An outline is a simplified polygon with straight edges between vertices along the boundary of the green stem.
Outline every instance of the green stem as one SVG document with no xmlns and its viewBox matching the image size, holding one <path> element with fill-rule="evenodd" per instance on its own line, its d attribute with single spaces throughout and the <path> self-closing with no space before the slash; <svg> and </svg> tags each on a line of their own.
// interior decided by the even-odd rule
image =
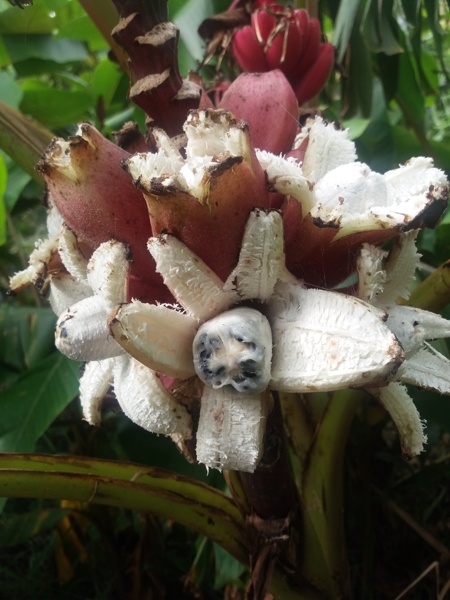
<svg viewBox="0 0 450 600">
<path fill-rule="evenodd" d="M 0 148 L 4 150 L 14 161 L 18 165 L 38 183 L 43 186 L 44 182 L 40 175 L 36 172 L 35 167 L 37 162 L 54 136 L 53 133 L 35 121 L 27 117 L 18 111 L 0 102 Z"/>
<path fill-rule="evenodd" d="M 435 312 L 442 310 L 446 305 L 450 303 L 450 259 L 438 268 L 414 289 L 407 303 L 409 305 Z"/>
<path fill-rule="evenodd" d="M 244 539 L 244 520 L 230 497 L 208 486 L 169 472 L 139 465 L 106 461 L 80 457 L 0 454 L 0 497 L 16 497 L 62 499 L 115 506 L 129 509 L 149 511 L 161 517 L 169 518 L 203 534 L 219 544 L 244 564 L 248 564 L 248 554 Z"/>
<path fill-rule="evenodd" d="M 310 451 L 304 477 L 302 498 L 304 513 L 304 555 L 305 559 L 302 571 L 303 576 L 315 587 L 321 590 L 326 598 L 350 598 L 350 587 L 348 579 L 348 566 L 346 560 L 343 514 L 343 459 L 350 426 L 360 399 L 364 393 L 350 390 L 334 392 L 324 413 Z"/>
<path fill-rule="evenodd" d="M 279 398 L 288 445 L 291 464 L 294 480 L 298 493 L 301 494 L 303 483 L 304 469 L 306 465 L 306 460 L 313 438 L 313 430 L 307 410 L 301 395 L 288 393 L 279 393 Z"/>
</svg>

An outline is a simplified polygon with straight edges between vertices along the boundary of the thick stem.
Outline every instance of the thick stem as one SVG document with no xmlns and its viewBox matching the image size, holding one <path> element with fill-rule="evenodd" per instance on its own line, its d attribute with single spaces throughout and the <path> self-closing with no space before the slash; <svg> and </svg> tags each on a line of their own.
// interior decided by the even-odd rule
<svg viewBox="0 0 450 600">
<path fill-rule="evenodd" d="M 350 598 L 350 589 L 346 559 L 343 514 L 343 458 L 350 425 L 362 394 L 360 391 L 336 391 L 331 397 L 317 430 L 317 434 L 311 448 L 304 477 L 302 498 L 304 511 L 303 515 L 304 531 L 304 561 L 302 573 L 306 580 L 323 592 L 325 598 Z"/>
<path fill-rule="evenodd" d="M 253 474 L 245 473 L 240 473 L 240 477 L 251 511 L 264 520 L 277 519 L 283 519 L 287 517 L 296 505 L 297 500 L 290 467 L 288 453 L 279 401 L 276 399 L 268 419 L 264 443 L 266 448 L 259 466 Z"/>
<path fill-rule="evenodd" d="M 304 471 L 306 464 L 306 460 L 313 438 L 313 426 L 306 406 L 301 395 L 288 393 L 279 393 L 280 403 L 288 445 L 292 471 L 298 494 L 302 492 Z"/>
<path fill-rule="evenodd" d="M 161 517 L 172 519 L 208 537 L 219 544 L 244 564 L 248 564 L 248 553 L 243 539 L 244 520 L 231 499 L 213 488 L 167 471 L 133 464 L 70 456 L 66 457 L 29 454 L 0 454 L 0 497 L 63 499 L 121 507 L 141 511 L 149 511 Z"/>
</svg>

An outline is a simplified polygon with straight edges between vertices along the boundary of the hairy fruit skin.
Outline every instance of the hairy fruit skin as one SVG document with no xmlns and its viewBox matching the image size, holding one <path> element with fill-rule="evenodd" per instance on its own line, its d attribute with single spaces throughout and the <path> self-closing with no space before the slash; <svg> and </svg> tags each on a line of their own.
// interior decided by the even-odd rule
<svg viewBox="0 0 450 600">
<path fill-rule="evenodd" d="M 160 277 L 153 269 L 149 269 L 149 260 L 145 241 L 153 234 L 145 201 L 140 191 L 136 189 L 128 175 L 121 167 L 122 161 L 131 155 L 105 138 L 89 123 L 81 123 L 78 134 L 67 141 L 54 139 L 36 168 L 44 178 L 53 201 L 64 220 L 76 235 L 87 257 L 104 242 L 114 239 L 124 243 L 129 247 L 132 264 L 130 274 L 130 295 L 142 298 L 160 297 L 161 301 L 170 301 L 171 297 L 167 293 Z"/>
</svg>

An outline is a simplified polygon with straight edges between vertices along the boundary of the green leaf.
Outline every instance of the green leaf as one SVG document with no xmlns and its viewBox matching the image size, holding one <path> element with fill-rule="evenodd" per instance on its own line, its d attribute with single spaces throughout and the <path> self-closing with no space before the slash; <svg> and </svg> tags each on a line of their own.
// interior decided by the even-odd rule
<svg viewBox="0 0 450 600">
<path fill-rule="evenodd" d="M 92 52 L 109 48 L 107 42 L 90 18 L 86 15 L 83 15 L 78 18 L 64 24 L 60 29 L 57 35 L 57 38 L 68 38 L 82 41 L 86 43 Z"/>
<path fill-rule="evenodd" d="M 0 246 L 4 245 L 6 241 L 6 211 L 4 195 L 6 190 L 7 185 L 8 175 L 7 169 L 3 158 L 0 154 Z"/>
<path fill-rule="evenodd" d="M 396 34 L 393 29 L 395 23 L 392 17 L 393 4 L 393 0 L 369 0 L 366 6 L 362 24 L 362 31 L 367 44 L 371 51 L 377 53 L 383 52 L 387 55 L 393 55 L 403 52 L 403 48 L 399 43 Z"/>
<path fill-rule="evenodd" d="M 174 18 L 174 22 L 180 30 L 182 42 L 190 55 L 195 60 L 202 60 L 204 49 L 204 43 L 197 31 L 202 20 L 211 14 L 211 7 L 208 0 L 190 0 L 184 4 L 182 9 L 178 11 Z M 185 66 L 180 64 L 180 69 L 184 72 Z"/>
<path fill-rule="evenodd" d="M 58 352 L 54 352 L 38 364 L 35 368 L 28 371 L 12 386 L 0 394 L 0 452 L 32 452 L 37 441 L 43 434 L 54 420 L 78 394 L 78 379 L 79 363 L 70 360 Z"/>
<path fill-rule="evenodd" d="M 39 59 L 47 61 L 52 61 L 59 64 L 82 61 L 86 60 L 88 56 L 85 46 L 80 41 L 68 39 L 56 39 L 50 35 L 28 35 L 25 44 L 22 35 L 4 35 L 3 40 L 12 62 L 15 63 L 32 59 Z"/>
<path fill-rule="evenodd" d="M 34 0 L 32 5 L 28 6 L 25 10 L 21 11 L 16 8 L 10 8 L 2 12 L 0 22 L 0 34 L 50 34 L 54 31 L 61 25 L 77 17 L 82 14 L 82 10 L 77 2 L 69 0 Z"/>
<path fill-rule="evenodd" d="M 8 176 L 7 187 L 5 191 L 4 198 L 5 205 L 8 211 L 11 212 L 19 199 L 22 192 L 32 178 L 22 169 L 13 163 L 11 159 L 8 160 L 12 163 L 8 168 Z"/>
<path fill-rule="evenodd" d="M 98 64 L 94 72 L 92 82 L 92 94 L 97 102 L 101 99 L 105 110 L 108 109 L 114 97 L 115 93 L 123 75 L 119 70 L 117 65 L 107 60 L 104 60 Z"/>
<path fill-rule="evenodd" d="M 352 118 L 354 119 L 344 120 L 344 126 L 348 131 L 349 138 L 352 140 L 359 138 L 364 132 L 370 124 L 370 119 L 356 118 Z"/>
<path fill-rule="evenodd" d="M 351 40 L 350 63 L 348 69 L 348 79 L 346 85 L 348 86 L 349 108 L 349 113 L 353 114 L 358 111 L 363 117 L 368 117 L 371 111 L 373 87 L 373 72 L 370 54 L 359 29 L 355 28 L 351 34 Z"/>
<path fill-rule="evenodd" d="M 91 105 L 92 97 L 88 91 L 76 90 L 67 90 L 55 89 L 42 83 L 32 82 L 28 80 L 23 84 L 24 96 L 20 106 L 21 111 L 31 116 L 38 121 L 48 127 L 53 128 L 64 127 L 88 118 L 88 112 Z"/>
<path fill-rule="evenodd" d="M 353 27 L 357 25 L 356 20 L 356 15 L 361 3 L 357 0 L 350 0 L 346 2 L 340 2 L 338 12 L 336 18 L 333 35 L 333 43 L 338 50 L 338 54 L 337 59 L 340 64 L 342 62 L 346 49 L 349 42 Z"/>
<path fill-rule="evenodd" d="M 401 4 L 403 9 L 404 14 L 408 23 L 412 28 L 416 27 L 420 19 L 420 10 L 421 0 L 401 0 Z"/>
<path fill-rule="evenodd" d="M 56 321 L 56 317 L 50 309 L 44 308 L 34 308 L 11 306 L 3 306 L 0 311 L 0 358 L 4 364 L 21 371 L 36 367 L 40 361 L 54 351 L 54 328 Z"/>
<path fill-rule="evenodd" d="M 6 547 L 13 546 L 25 543 L 34 535 L 38 535 L 54 528 L 58 523 L 64 517 L 70 512 L 69 509 L 55 508 L 49 509 L 38 509 L 28 512 L 1 519 L 0 524 L 0 547 Z"/>
<path fill-rule="evenodd" d="M 0 66 L 1 68 L 5 67 L 11 63 L 11 61 L 4 44 L 1 35 L 0 37 Z"/>
<path fill-rule="evenodd" d="M 399 56 L 398 84 L 396 98 L 402 108 L 405 112 L 409 120 L 422 127 L 424 122 L 425 114 L 425 101 L 423 92 L 418 84 L 416 76 L 410 56 L 406 53 Z"/>
<path fill-rule="evenodd" d="M 214 588 L 218 590 L 222 588 L 229 583 L 237 581 L 246 569 L 243 565 L 221 547 L 217 544 L 213 544 L 215 563 L 215 575 Z"/>
<path fill-rule="evenodd" d="M 23 94 L 20 85 L 7 73 L 1 70 L 0 75 L 0 101 L 14 108 L 17 108 L 21 100 Z"/>
</svg>

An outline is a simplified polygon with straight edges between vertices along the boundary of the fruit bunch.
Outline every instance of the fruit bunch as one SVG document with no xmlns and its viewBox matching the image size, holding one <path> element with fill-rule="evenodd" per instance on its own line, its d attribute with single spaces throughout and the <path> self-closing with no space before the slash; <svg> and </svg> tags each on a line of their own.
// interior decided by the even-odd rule
<svg viewBox="0 0 450 600">
<path fill-rule="evenodd" d="M 317 95 L 324 86 L 330 74 L 334 61 L 334 47 L 329 43 L 322 42 L 322 33 L 318 19 L 310 17 L 305 9 L 294 9 L 273 3 L 266 3 L 251 13 L 250 24 L 238 29 L 234 35 L 231 46 L 234 58 L 242 70 L 249 72 L 264 72 L 276 69 L 280 69 L 292 85 L 299 103 L 302 104 Z"/>
</svg>

